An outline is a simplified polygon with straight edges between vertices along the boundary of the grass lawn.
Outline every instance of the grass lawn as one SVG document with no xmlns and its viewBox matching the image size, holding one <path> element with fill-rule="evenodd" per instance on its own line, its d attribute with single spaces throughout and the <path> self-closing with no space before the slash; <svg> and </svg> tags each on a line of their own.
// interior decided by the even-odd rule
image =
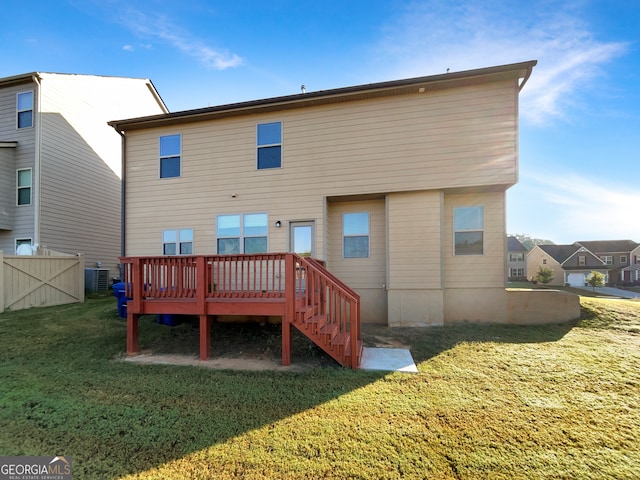
<svg viewBox="0 0 640 480">
<path fill-rule="evenodd" d="M 420 371 L 416 374 L 352 371 L 336 366 L 298 336 L 294 340 L 293 364 L 316 357 L 315 365 L 302 372 L 215 370 L 189 366 L 143 365 L 119 361 L 125 346 L 125 321 L 118 318 L 113 296 L 95 296 L 86 303 L 0 314 L 0 455 L 70 455 L 75 479 L 335 478 L 384 479 L 407 478 L 498 478 L 513 479 L 640 478 L 640 302 L 582 297 L 583 319 L 568 325 L 532 326 L 466 325 L 426 329 L 392 329 L 364 326 L 364 341 L 408 345 Z M 149 316 L 140 319 L 140 347 L 159 353 L 197 353 L 197 329 L 187 324 L 172 328 L 155 324 Z M 261 345 L 263 355 L 279 355 L 279 328 L 220 325 L 214 329 L 213 352 L 233 353 L 233 336 L 250 336 L 244 343 Z"/>
</svg>

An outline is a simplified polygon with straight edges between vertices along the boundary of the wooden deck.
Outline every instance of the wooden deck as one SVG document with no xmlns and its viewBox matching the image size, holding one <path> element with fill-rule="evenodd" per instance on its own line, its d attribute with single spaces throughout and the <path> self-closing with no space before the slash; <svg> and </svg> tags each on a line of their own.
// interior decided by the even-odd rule
<svg viewBox="0 0 640 480">
<path fill-rule="evenodd" d="M 353 368 L 359 368 L 362 351 L 360 324 L 360 299 L 358 294 L 330 273 L 318 260 L 301 257 L 292 253 L 271 253 L 269 254 L 243 255 L 134 257 L 122 257 L 127 305 L 127 353 L 132 356 L 138 352 L 138 317 L 145 314 L 182 314 L 199 316 L 200 328 L 200 360 L 208 359 L 211 354 L 211 322 L 214 315 L 278 316 L 282 317 L 282 365 L 291 364 L 291 326 L 296 327 L 342 365 Z"/>
</svg>

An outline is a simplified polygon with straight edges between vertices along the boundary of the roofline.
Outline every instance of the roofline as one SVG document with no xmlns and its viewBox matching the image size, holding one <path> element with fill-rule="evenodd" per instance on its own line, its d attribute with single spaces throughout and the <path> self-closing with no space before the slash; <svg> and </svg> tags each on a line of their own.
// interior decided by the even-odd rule
<svg viewBox="0 0 640 480">
<path fill-rule="evenodd" d="M 39 82 L 43 78 L 42 75 L 52 75 L 75 76 L 94 77 L 120 79 L 125 79 L 143 81 L 146 83 L 149 90 L 162 110 L 166 113 L 169 113 L 169 109 L 153 83 L 150 79 L 146 78 L 115 76 L 88 74 L 42 72 L 31 72 L 8 77 L 0 78 L 0 88 L 23 84 L 32 83 L 35 77 Z"/>
<path fill-rule="evenodd" d="M 496 79 L 528 79 L 537 60 L 457 72 L 345 87 L 235 103 L 158 115 L 111 121 L 109 125 L 117 130 L 122 131 L 200 121 L 229 116 L 233 116 L 341 102 L 381 96 L 414 92 L 410 87 L 421 86 L 415 93 L 423 93 L 428 89 L 448 88 L 467 83 L 469 80 L 496 77 Z M 525 82 L 520 82 L 519 89 L 523 86 Z"/>
</svg>

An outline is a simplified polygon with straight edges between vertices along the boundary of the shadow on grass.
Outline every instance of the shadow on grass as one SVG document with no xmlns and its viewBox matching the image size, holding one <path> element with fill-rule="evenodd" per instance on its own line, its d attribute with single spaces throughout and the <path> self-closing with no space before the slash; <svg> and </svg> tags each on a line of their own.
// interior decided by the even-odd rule
<svg viewBox="0 0 640 480">
<path fill-rule="evenodd" d="M 561 339 L 578 324 L 579 320 L 560 324 L 550 324 L 530 326 L 518 325 L 488 324 L 465 323 L 438 327 L 407 327 L 391 328 L 375 325 L 364 325 L 363 330 L 363 338 L 366 346 L 402 346 L 409 348 L 416 364 L 421 363 L 455 347 L 462 343 L 533 343 L 554 342 Z"/>
<path fill-rule="evenodd" d="M 0 451 L 5 455 L 68 455 L 72 457 L 77 478 L 108 479 L 145 471 L 297 414 L 351 392 L 383 377 L 385 372 L 350 371 L 331 363 L 298 337 L 294 339 L 293 362 L 308 361 L 309 353 L 322 358 L 304 372 L 237 371 L 158 365 L 138 365 L 114 360 L 124 352 L 126 323 L 116 316 L 115 302 L 107 297 L 91 299 L 84 304 L 11 312 L 0 315 L 0 424 Z M 243 335 L 242 346 L 253 354 L 280 356 L 280 326 L 233 325 L 223 324 L 214 329 L 213 354 L 239 352 L 234 340 Z M 157 324 L 152 317 L 140 321 L 140 348 L 158 348 L 158 353 L 197 353 L 197 329 L 188 324 L 173 328 Z M 255 349 L 262 341 L 267 346 L 259 352 Z"/>
</svg>

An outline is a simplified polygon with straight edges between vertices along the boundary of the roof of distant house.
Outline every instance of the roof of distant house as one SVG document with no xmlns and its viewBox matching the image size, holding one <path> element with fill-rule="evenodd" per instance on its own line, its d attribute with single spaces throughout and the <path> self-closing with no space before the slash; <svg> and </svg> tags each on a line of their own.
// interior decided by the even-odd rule
<svg viewBox="0 0 640 480">
<path fill-rule="evenodd" d="M 511 252 L 526 252 L 528 251 L 526 247 L 515 237 L 513 236 L 509 236 L 508 239 L 508 251 Z"/>
<path fill-rule="evenodd" d="M 638 243 L 631 240 L 604 240 L 602 241 L 583 241 L 575 242 L 576 245 L 582 246 L 595 253 L 626 253 L 631 251 L 638 247 Z"/>
</svg>

